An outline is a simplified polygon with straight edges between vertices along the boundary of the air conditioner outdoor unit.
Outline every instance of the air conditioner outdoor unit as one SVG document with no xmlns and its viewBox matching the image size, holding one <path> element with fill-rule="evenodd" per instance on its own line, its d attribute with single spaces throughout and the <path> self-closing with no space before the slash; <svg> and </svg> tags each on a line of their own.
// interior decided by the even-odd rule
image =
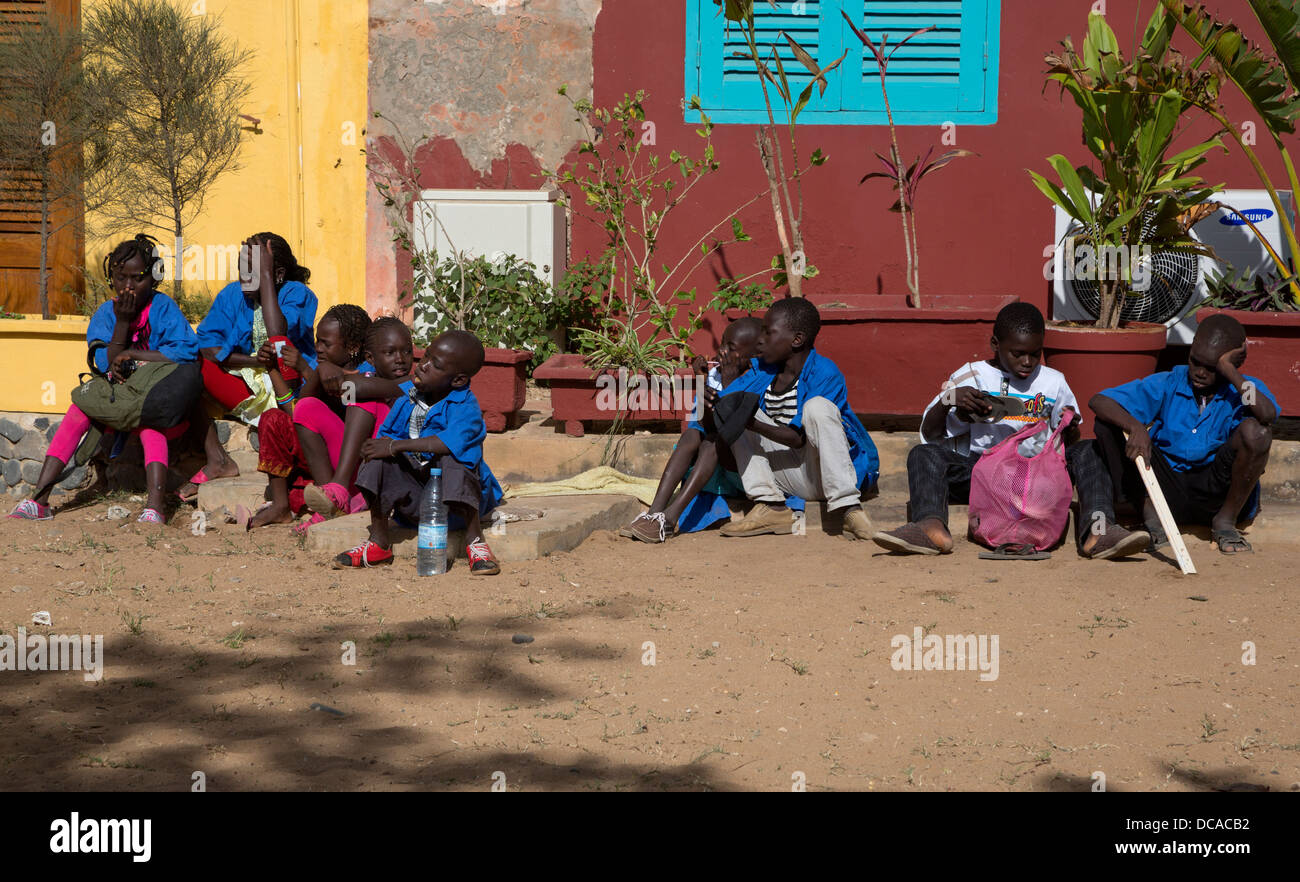
<svg viewBox="0 0 1300 882">
<path fill-rule="evenodd" d="M 1123 320 L 1166 324 L 1169 343 L 1190 344 L 1196 328 L 1195 312 L 1207 295 L 1207 280 L 1213 273 L 1251 273 L 1272 267 L 1272 261 L 1253 230 L 1233 212 L 1220 208 L 1192 227 L 1192 236 L 1213 248 L 1221 261 L 1194 254 L 1156 250 L 1140 269 L 1146 273 L 1146 289 L 1126 300 L 1121 313 Z M 1065 242 L 1080 232 L 1080 226 L 1057 206 L 1055 210 L 1052 319 L 1063 321 L 1087 321 L 1097 318 L 1101 300 L 1095 278 L 1077 278 L 1076 269 L 1086 269 L 1089 256 L 1070 251 Z M 1248 217 L 1284 260 L 1290 258 L 1273 203 L 1265 190 L 1226 190 L 1212 196 L 1210 201 L 1229 205 Z M 1294 223 L 1295 209 L 1291 191 L 1280 191 L 1282 202 Z"/>
</svg>

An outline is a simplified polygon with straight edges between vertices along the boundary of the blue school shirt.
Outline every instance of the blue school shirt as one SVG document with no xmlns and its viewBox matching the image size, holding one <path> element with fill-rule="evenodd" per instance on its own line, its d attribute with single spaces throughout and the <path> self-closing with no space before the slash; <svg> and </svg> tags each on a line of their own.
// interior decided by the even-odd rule
<svg viewBox="0 0 1300 882">
<path fill-rule="evenodd" d="M 849 405 L 844 377 L 834 362 L 813 350 L 809 352 L 798 379 L 796 398 L 796 412 L 789 425 L 797 430 L 803 426 L 803 414 L 807 399 L 820 397 L 830 400 L 839 409 L 859 487 L 868 486 L 876 480 L 879 474 L 879 457 L 875 446 L 866 430 Z M 765 393 L 781 370 L 781 365 L 769 365 L 755 358 L 751 362 L 751 370 L 725 389 L 724 394 L 740 391 L 750 391 L 760 396 L 760 408 L 766 413 Z"/>
<path fill-rule="evenodd" d="M 480 514 L 485 515 L 502 502 L 503 491 L 484 459 L 482 445 L 487 435 L 480 406 L 471 390 L 467 387 L 453 390 L 428 409 L 420 433 L 420 438 L 436 437 L 446 445 L 452 457 L 476 473 L 481 485 Z M 414 406 L 413 395 L 417 394 L 412 381 L 399 384 L 403 394 L 395 400 L 377 436 L 401 440 L 409 439 L 408 427 Z M 433 454 L 412 454 L 426 460 L 432 459 Z"/>
<path fill-rule="evenodd" d="M 1174 471 L 1187 471 L 1208 465 L 1243 420 L 1252 415 L 1250 408 L 1242 402 L 1240 393 L 1226 381 L 1208 401 L 1203 411 L 1198 406 L 1190 380 L 1188 366 L 1182 365 L 1170 371 L 1153 374 L 1117 387 L 1103 390 L 1101 394 L 1115 401 L 1137 420 L 1148 426 L 1152 444 L 1162 452 Z M 1281 412 L 1276 399 L 1263 383 L 1254 377 L 1245 375 L 1244 379 L 1254 384 L 1257 395 L 1262 394 Z"/>
<path fill-rule="evenodd" d="M 681 533 L 701 532 L 719 521 L 731 518 L 730 509 L 725 500 L 728 495 L 744 498 L 743 485 L 736 473 L 729 471 L 718 465 L 709 481 L 686 506 L 678 520 L 677 528 Z M 694 429 L 703 436 L 707 435 L 707 431 L 700 421 L 693 419 L 688 422 L 688 429 Z M 748 376 L 748 372 L 739 376 L 724 388 L 719 394 L 724 395 Z M 787 503 L 794 510 L 804 511 L 804 501 L 792 496 Z M 730 492 L 715 492 L 722 489 Z"/>
<path fill-rule="evenodd" d="M 198 342 L 194 331 L 175 302 L 167 295 L 161 292 L 155 292 L 150 303 L 147 321 L 149 332 L 147 348 L 160 353 L 175 363 L 195 362 L 198 357 Z M 87 344 L 96 341 L 110 342 L 117 322 L 113 309 L 113 300 L 102 303 L 92 317 L 87 330 Z M 106 348 L 96 351 L 94 361 L 99 370 L 106 372 L 109 368 Z"/>
<path fill-rule="evenodd" d="M 255 304 L 244 294 L 239 281 L 228 284 L 219 292 L 197 330 L 199 349 L 218 348 L 215 361 L 220 362 L 233 352 L 252 356 L 252 326 Z M 278 294 L 278 301 L 287 323 L 287 337 L 314 369 L 317 365 L 314 335 L 317 300 L 313 292 L 301 282 L 291 281 L 283 285 Z"/>
</svg>

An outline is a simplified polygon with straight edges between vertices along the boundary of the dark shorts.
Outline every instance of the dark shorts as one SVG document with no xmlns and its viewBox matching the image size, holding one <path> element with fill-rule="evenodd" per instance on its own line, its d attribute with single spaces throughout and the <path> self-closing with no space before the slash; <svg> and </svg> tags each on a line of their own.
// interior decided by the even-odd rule
<svg viewBox="0 0 1300 882">
<path fill-rule="evenodd" d="M 417 470 L 405 456 L 371 460 L 364 463 L 359 468 L 355 482 L 357 488 L 376 498 L 378 502 L 372 502 L 372 509 L 385 516 L 395 515 L 410 523 L 418 523 L 420 500 L 432 466 L 442 469 L 442 497 L 446 503 L 462 503 L 478 511 L 481 499 L 480 481 L 476 473 L 449 455 L 436 456 L 426 467 Z"/>
<path fill-rule="evenodd" d="M 1209 464 L 1184 471 L 1175 471 L 1161 451 L 1153 446 L 1151 466 L 1176 522 L 1183 523 L 1208 524 L 1219 512 L 1229 491 L 1236 452 L 1229 441 L 1219 448 L 1214 459 Z M 1242 514 L 1250 513 L 1252 506 L 1249 499 Z"/>
</svg>

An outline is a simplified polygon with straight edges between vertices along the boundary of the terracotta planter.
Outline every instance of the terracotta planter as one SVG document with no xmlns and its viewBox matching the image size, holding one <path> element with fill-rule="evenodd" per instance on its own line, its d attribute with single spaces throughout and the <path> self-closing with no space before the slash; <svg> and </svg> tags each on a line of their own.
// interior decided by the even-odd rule
<svg viewBox="0 0 1300 882">
<path fill-rule="evenodd" d="M 1278 400 L 1282 413 L 1286 415 L 1300 414 L 1300 312 L 1250 311 L 1205 308 L 1197 311 L 1196 316 L 1198 323 L 1211 315 L 1221 313 L 1237 319 L 1246 330 L 1248 342 L 1247 357 L 1243 372 L 1261 380 Z"/>
<path fill-rule="evenodd" d="M 1167 331 L 1164 325 L 1132 322 L 1113 330 L 1102 330 L 1089 326 L 1048 323 L 1045 338 L 1045 360 L 1047 365 L 1061 371 L 1065 376 L 1080 405 L 1083 437 L 1093 437 L 1092 414 L 1088 402 L 1097 392 L 1155 373 L 1159 354 L 1165 348 Z"/>
<path fill-rule="evenodd" d="M 497 348 L 487 348 L 483 367 L 472 381 L 472 388 L 481 407 L 488 432 L 502 432 L 512 427 L 515 415 L 524 405 L 526 398 L 527 365 L 532 356 L 531 351 Z"/>
<path fill-rule="evenodd" d="M 629 376 L 626 371 L 608 369 L 598 372 L 588 367 L 582 355 L 563 353 L 553 356 L 533 371 L 533 378 L 549 385 L 554 418 L 563 422 L 565 433 L 580 438 L 585 432 L 585 422 L 615 420 L 621 413 L 628 422 L 675 421 L 683 423 L 691 418 L 697 381 L 689 369 L 680 369 L 671 377 Z"/>
<path fill-rule="evenodd" d="M 815 350 L 834 361 L 845 377 L 850 403 L 857 414 L 919 415 L 951 373 L 963 363 L 988 357 L 994 319 L 1002 307 L 1019 299 L 1015 296 L 927 296 L 921 309 L 908 306 L 904 296 L 880 295 L 813 295 L 808 298 L 820 308 L 821 326 Z M 733 319 L 749 313 L 730 309 L 726 315 Z"/>
</svg>

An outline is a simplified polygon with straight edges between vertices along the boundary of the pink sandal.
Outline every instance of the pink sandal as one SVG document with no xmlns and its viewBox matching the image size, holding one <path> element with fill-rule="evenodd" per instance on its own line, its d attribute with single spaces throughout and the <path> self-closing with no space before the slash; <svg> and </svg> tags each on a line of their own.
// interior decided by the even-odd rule
<svg viewBox="0 0 1300 882">
<path fill-rule="evenodd" d="M 47 520 L 53 517 L 49 506 L 38 503 L 33 499 L 28 498 L 21 501 L 7 517 L 15 519 L 36 520 Z"/>
<path fill-rule="evenodd" d="M 297 537 L 307 537 L 310 527 L 316 524 L 325 522 L 326 518 L 317 513 L 313 512 L 310 516 L 292 527 L 291 532 Z"/>
<path fill-rule="evenodd" d="M 312 484 L 306 487 L 303 492 L 305 504 L 314 512 L 320 514 L 326 518 L 331 518 L 341 513 L 349 512 L 350 501 L 346 488 L 336 483 L 327 483 L 322 485 Z"/>
<path fill-rule="evenodd" d="M 212 480 L 201 468 L 189 479 L 188 483 L 195 485 L 196 489 L 193 495 L 186 496 L 178 490 L 176 496 L 185 504 L 196 502 L 198 497 L 197 487 Z"/>
</svg>

